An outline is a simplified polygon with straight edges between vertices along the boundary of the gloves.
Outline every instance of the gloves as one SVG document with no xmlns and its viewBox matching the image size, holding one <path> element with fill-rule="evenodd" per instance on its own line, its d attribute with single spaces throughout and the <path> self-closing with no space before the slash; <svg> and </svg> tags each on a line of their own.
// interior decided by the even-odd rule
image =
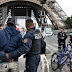
<svg viewBox="0 0 72 72">
<path fill-rule="evenodd" d="M 0 56 L 3 56 L 3 52 L 0 52 Z"/>
<path fill-rule="evenodd" d="M 12 55 L 8 53 L 7 54 L 3 54 L 2 57 L 0 54 L 0 60 L 6 61 L 7 60 L 11 60 L 12 59 Z"/>
</svg>

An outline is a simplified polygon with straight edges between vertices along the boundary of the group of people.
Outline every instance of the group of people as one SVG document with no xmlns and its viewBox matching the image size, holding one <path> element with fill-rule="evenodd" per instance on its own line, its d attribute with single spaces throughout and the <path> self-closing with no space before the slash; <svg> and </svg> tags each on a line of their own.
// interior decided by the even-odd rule
<svg viewBox="0 0 72 72">
<path fill-rule="evenodd" d="M 59 32 L 57 36 L 58 40 L 58 51 L 60 51 L 62 47 L 64 49 L 66 46 L 66 40 L 68 37 L 68 42 L 67 43 L 71 44 L 72 42 L 72 35 L 68 35 L 67 37 L 67 35 L 64 31 L 64 28 L 61 28 L 61 32 Z"/>
<path fill-rule="evenodd" d="M 0 25 L 0 63 L 2 63 L 7 62 L 18 61 L 18 57 L 19 57 L 23 54 L 25 54 L 24 58 L 25 56 L 26 58 L 26 72 L 37 72 L 37 70 L 40 60 L 40 55 L 41 53 L 45 53 L 45 51 L 46 43 L 45 43 L 41 34 L 39 30 L 37 29 L 35 29 L 34 24 L 32 19 L 27 19 L 26 22 L 26 27 L 27 31 L 25 35 L 22 37 L 21 33 L 16 28 L 15 19 L 13 18 L 9 18 L 7 22 L 7 27 L 3 29 Z M 67 38 L 66 32 L 65 34 L 63 27 L 62 29 L 61 27 L 61 32 L 59 32 L 57 38 L 58 36 L 58 47 L 59 51 L 61 49 L 61 45 L 63 44 L 63 48 L 65 48 L 66 44 L 65 46 L 65 42 Z M 72 42 L 72 39 L 70 35 L 69 37 L 68 37 L 71 42 Z"/>
<path fill-rule="evenodd" d="M 40 32 L 38 29 L 35 29 L 34 24 L 32 19 L 27 19 L 26 21 L 26 25 L 27 31 L 24 37 L 22 39 L 22 36 L 20 32 L 21 31 L 16 30 L 16 28 L 15 19 L 13 18 L 9 18 L 7 22 L 7 27 L 1 30 L 0 31 L 0 63 L 9 62 L 14 61 L 18 61 L 18 57 L 19 57 L 23 54 L 25 54 L 26 60 L 26 72 L 37 72 L 38 65 L 40 61 L 40 54 L 44 52 L 41 51 L 45 48 L 46 44 L 44 41 Z"/>
</svg>

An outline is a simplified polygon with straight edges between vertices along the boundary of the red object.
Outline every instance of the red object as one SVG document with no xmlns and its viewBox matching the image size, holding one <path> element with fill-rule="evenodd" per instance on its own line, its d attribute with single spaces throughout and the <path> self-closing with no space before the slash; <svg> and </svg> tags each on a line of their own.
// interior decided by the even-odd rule
<svg viewBox="0 0 72 72">
<path fill-rule="evenodd" d="M 19 32 L 19 28 L 16 27 L 16 28 Z"/>
<path fill-rule="evenodd" d="M 44 24 L 43 25 L 44 27 Z"/>
</svg>

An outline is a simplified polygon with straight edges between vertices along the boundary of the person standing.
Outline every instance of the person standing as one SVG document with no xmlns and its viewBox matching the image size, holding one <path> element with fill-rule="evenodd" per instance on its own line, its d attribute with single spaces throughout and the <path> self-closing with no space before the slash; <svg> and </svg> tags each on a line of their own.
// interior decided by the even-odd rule
<svg viewBox="0 0 72 72">
<path fill-rule="evenodd" d="M 5 55 L 8 57 L 6 53 L 10 53 L 14 51 L 18 48 L 23 44 L 23 40 L 21 35 L 19 31 L 17 30 L 16 29 L 15 19 L 13 18 L 9 18 L 7 22 L 7 27 L 5 29 L 1 30 L 0 31 L 0 55 L 1 57 L 2 55 L 5 59 Z M 8 60 L 3 59 L 2 60 L 0 56 L 0 67 L 1 65 L 0 72 L 18 72 L 18 57 Z M 3 67 L 2 63 L 3 64 L 7 65 L 7 67 L 6 68 L 2 68 Z M 9 63 L 10 64 L 12 64 L 11 68 L 10 66 Z M 13 62 L 12 63 L 12 61 L 13 61 Z M 9 65 L 9 66 L 8 67 L 8 65 Z"/>
<path fill-rule="evenodd" d="M 69 35 L 68 38 L 68 43 L 71 47 L 71 52 L 72 50 L 72 35 Z"/>
<path fill-rule="evenodd" d="M 63 28 L 61 28 L 61 32 L 59 32 L 57 36 L 58 38 L 58 50 L 62 48 L 61 47 L 62 45 L 64 49 L 66 47 L 66 43 L 65 42 L 67 37 L 66 33 L 65 33 Z"/>
<path fill-rule="evenodd" d="M 22 45 L 22 37 L 19 31 L 16 30 L 16 28 L 15 19 L 13 18 L 9 18 L 7 22 L 7 27 L 5 29 L 1 30 L 0 31 L 0 52 L 1 50 L 0 54 L 2 55 L 2 51 L 4 53 L 8 53 L 12 52 L 18 48 L 18 47 Z M 14 60 L 18 60 L 18 58 L 14 58 Z M 3 60 L 3 62 L 4 62 L 4 61 Z"/>
<path fill-rule="evenodd" d="M 22 30 L 20 31 L 22 36 L 23 39 L 24 37 L 26 33 L 26 32 L 22 26 Z"/>
<path fill-rule="evenodd" d="M 26 22 L 27 33 L 26 34 L 24 37 L 24 42 L 26 46 L 28 46 L 29 51 L 27 52 L 25 56 L 26 58 L 26 72 L 37 72 L 37 70 L 40 60 L 41 48 L 45 47 L 44 46 L 42 36 L 39 30 L 37 28 L 36 31 L 32 20 L 30 19 L 29 18 Z"/>
</svg>

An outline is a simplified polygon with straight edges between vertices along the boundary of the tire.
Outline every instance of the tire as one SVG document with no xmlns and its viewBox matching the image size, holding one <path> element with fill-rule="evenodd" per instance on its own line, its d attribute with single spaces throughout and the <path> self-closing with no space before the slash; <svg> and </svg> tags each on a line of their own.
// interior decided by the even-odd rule
<svg viewBox="0 0 72 72">
<path fill-rule="evenodd" d="M 65 63 L 62 68 L 61 71 L 63 72 L 72 72 L 72 71 L 70 71 L 70 65 L 69 65 L 66 63 Z"/>
<path fill-rule="evenodd" d="M 59 68 L 59 58 L 57 57 L 58 56 L 57 53 L 54 53 L 51 58 L 51 67 L 53 71 L 56 71 Z M 54 63 L 53 61 L 55 61 Z M 55 58 L 54 57 L 55 57 Z M 54 59 L 53 59 L 54 58 Z"/>
</svg>

